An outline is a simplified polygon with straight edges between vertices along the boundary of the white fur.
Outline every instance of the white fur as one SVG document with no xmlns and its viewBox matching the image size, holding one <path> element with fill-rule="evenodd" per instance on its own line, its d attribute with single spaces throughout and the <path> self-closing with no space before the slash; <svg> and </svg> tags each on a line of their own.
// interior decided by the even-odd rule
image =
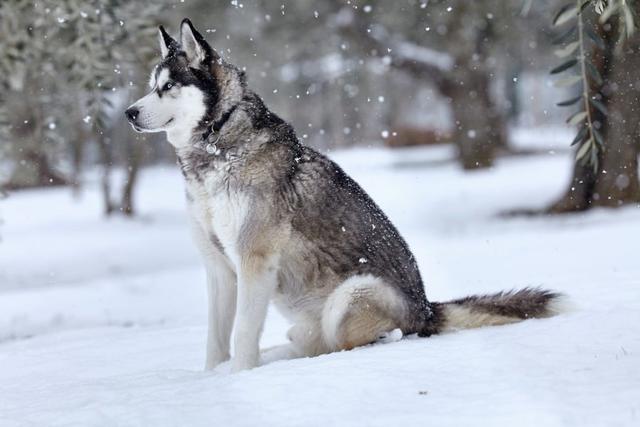
<svg viewBox="0 0 640 427">
<path fill-rule="evenodd" d="M 558 315 L 563 314 L 575 312 L 579 310 L 579 307 L 574 303 L 576 302 L 571 300 L 565 295 L 559 295 L 552 299 L 547 306 L 547 310 L 549 314 L 549 317 Z"/>
<path fill-rule="evenodd" d="M 156 85 L 156 71 L 158 67 L 157 64 L 153 69 L 150 75 L 148 84 L 150 89 L 154 89 Z"/>
<path fill-rule="evenodd" d="M 203 48 L 197 41 L 190 27 L 187 23 L 183 23 L 181 27 L 181 43 L 182 47 L 185 52 L 190 63 L 199 63 L 205 59 L 205 53 Z"/>
<path fill-rule="evenodd" d="M 502 325 L 521 321 L 521 319 L 514 317 L 510 317 L 470 310 L 469 308 L 462 306 L 450 304 L 444 304 L 444 315 L 445 321 L 443 325 L 442 332 L 451 332 L 463 329 L 468 329 L 477 328 L 485 326 L 498 325 Z"/>
<path fill-rule="evenodd" d="M 403 333 L 401 329 L 397 328 L 387 332 L 381 334 L 377 342 L 380 343 L 384 343 L 382 344 L 397 342 L 401 340 L 403 336 Z"/>
<path fill-rule="evenodd" d="M 169 71 L 167 68 L 163 68 L 160 72 L 157 77 L 156 84 L 157 87 L 162 88 L 164 85 L 169 80 L 170 74 L 169 76 Z"/>
<path fill-rule="evenodd" d="M 329 352 L 330 350 L 325 341 L 322 331 L 320 317 L 301 315 L 302 307 L 295 307 L 299 309 L 295 313 L 295 318 L 294 323 L 289 329 L 287 333 L 287 338 L 289 339 L 292 353 L 300 357 L 312 357 Z M 323 309 L 320 303 L 317 308 L 319 312 Z M 285 314 L 278 307 L 281 314 Z"/>
<path fill-rule="evenodd" d="M 219 190 L 221 176 L 213 172 L 204 184 L 190 182 L 188 190 L 193 200 L 190 207 L 190 215 L 194 224 L 195 238 L 201 248 L 207 267 L 209 290 L 209 330 L 207 350 L 207 368 L 211 369 L 229 357 L 229 339 L 231 328 L 231 320 L 235 315 L 234 354 L 232 361 L 232 370 L 237 371 L 257 366 L 259 362 L 259 342 L 269 302 L 277 284 L 277 256 L 262 260 L 245 260 L 238 247 L 239 235 L 248 215 L 248 199 L 241 193 L 231 193 Z M 224 248 L 223 255 L 209 240 L 214 234 Z"/>
<path fill-rule="evenodd" d="M 238 291 L 234 340 L 235 352 L 232 362 L 232 368 L 234 372 L 255 367 L 259 362 L 259 342 L 271 297 L 277 286 L 277 257 L 273 257 L 260 267 L 258 271 L 247 272 L 244 268 L 240 270 L 238 278 Z"/>
<path fill-rule="evenodd" d="M 230 359 L 230 338 L 235 314 L 236 292 L 236 276 L 233 269 L 224 256 L 207 237 L 209 233 L 198 219 L 198 215 L 193 210 L 189 216 L 193 238 L 203 257 L 207 274 L 208 296 L 208 327 L 206 361 L 206 369 L 212 369 L 220 363 Z"/>
<path fill-rule="evenodd" d="M 169 52 L 168 46 L 165 43 L 165 41 L 161 31 L 159 29 L 158 33 L 159 39 L 159 43 L 161 50 L 161 54 L 162 58 L 166 58 Z"/>
<path fill-rule="evenodd" d="M 216 190 L 218 183 L 215 174 L 205 183 L 208 188 L 209 197 L 206 203 L 210 216 L 210 220 L 212 229 L 224 248 L 225 254 L 234 266 L 237 276 L 237 296 L 235 313 L 234 356 L 232 360 L 232 370 L 237 371 L 252 368 L 259 364 L 259 341 L 271 297 L 277 285 L 277 273 L 278 257 L 274 254 L 270 259 L 250 260 L 244 259 L 238 245 L 241 230 L 247 219 L 248 211 L 248 199 L 241 193 L 232 193 Z"/>
<path fill-rule="evenodd" d="M 355 275 L 346 280 L 331 293 L 325 302 L 322 314 L 322 329 L 324 338 L 327 345 L 332 348 L 337 348 L 340 340 L 339 334 L 342 322 L 349 310 L 352 303 L 360 295 L 365 295 L 369 298 L 373 299 L 389 311 L 397 313 L 404 309 L 404 304 L 401 298 L 399 298 L 394 289 L 389 286 L 380 278 L 369 275 Z"/>
<path fill-rule="evenodd" d="M 206 359 L 206 368 L 211 369 L 230 358 L 230 338 L 235 315 L 236 293 L 236 277 L 235 268 L 226 257 L 212 241 L 213 229 L 211 218 L 210 206 L 207 202 L 208 198 L 203 187 L 190 186 L 188 190 L 193 201 L 188 206 L 188 210 L 193 239 L 200 251 L 204 261 L 207 274 L 208 296 L 208 329 Z"/>
<path fill-rule="evenodd" d="M 166 131 L 169 142 L 177 148 L 184 146 L 189 143 L 192 132 L 206 112 L 204 101 L 204 94 L 195 86 L 174 87 L 170 92 L 165 92 L 161 98 L 155 89 L 131 106 L 138 109 L 137 130 L 143 132 L 153 132 Z M 161 87 L 169 79 L 168 70 L 162 70 L 158 77 L 155 87 Z"/>
<path fill-rule="evenodd" d="M 241 262 L 240 258 L 241 254 L 237 246 L 241 228 L 245 222 L 248 212 L 248 200 L 242 193 L 230 193 L 226 191 L 211 191 L 208 203 L 212 212 L 211 219 L 212 227 L 214 232 L 224 247 L 228 257 L 237 265 Z M 210 182 L 210 188 L 214 188 L 218 183 Z"/>
</svg>

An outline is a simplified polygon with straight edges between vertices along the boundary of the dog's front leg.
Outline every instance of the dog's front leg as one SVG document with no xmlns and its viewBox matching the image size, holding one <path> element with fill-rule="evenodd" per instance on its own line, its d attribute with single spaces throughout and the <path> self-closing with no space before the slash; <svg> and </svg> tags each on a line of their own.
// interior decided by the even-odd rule
<svg viewBox="0 0 640 427">
<path fill-rule="evenodd" d="M 243 258 L 240 264 L 238 279 L 238 291 L 236 311 L 236 320 L 234 336 L 234 355 L 232 361 L 232 371 L 234 372 L 255 367 L 259 364 L 259 343 L 271 296 L 277 284 L 277 269 L 275 260 L 268 258 L 263 255 L 250 255 Z"/>
<path fill-rule="evenodd" d="M 206 360 L 206 369 L 210 370 L 230 358 L 230 341 L 236 305 L 236 278 L 234 272 L 221 256 L 216 256 L 214 260 L 209 260 L 206 264 L 208 292 L 208 326 Z"/>
</svg>

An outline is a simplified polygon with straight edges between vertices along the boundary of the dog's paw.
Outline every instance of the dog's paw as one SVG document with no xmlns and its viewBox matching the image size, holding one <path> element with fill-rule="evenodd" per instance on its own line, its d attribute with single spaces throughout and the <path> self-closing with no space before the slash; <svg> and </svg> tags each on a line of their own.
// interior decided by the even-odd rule
<svg viewBox="0 0 640 427">
<path fill-rule="evenodd" d="M 296 348 L 290 343 L 267 348 L 261 351 L 260 358 L 261 360 L 260 365 L 268 364 L 276 361 L 293 359 L 301 356 L 300 355 Z"/>
<path fill-rule="evenodd" d="M 225 375 L 227 375 L 231 373 L 231 362 L 229 361 L 224 361 L 226 362 L 222 362 L 215 367 L 215 368 L 210 371 L 216 374 Z"/>
<path fill-rule="evenodd" d="M 231 373 L 236 373 L 242 371 L 251 369 L 257 367 L 259 363 L 258 357 L 233 357 L 230 362 L 231 368 Z"/>
<path fill-rule="evenodd" d="M 390 343 L 399 341 L 403 338 L 403 334 L 401 330 L 397 328 L 393 330 L 382 334 L 378 337 L 377 343 Z"/>
</svg>

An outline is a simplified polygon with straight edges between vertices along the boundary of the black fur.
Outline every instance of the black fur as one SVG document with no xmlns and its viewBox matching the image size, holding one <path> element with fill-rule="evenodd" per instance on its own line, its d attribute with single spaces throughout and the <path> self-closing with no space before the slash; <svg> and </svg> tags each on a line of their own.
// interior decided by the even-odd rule
<svg viewBox="0 0 640 427">
<path fill-rule="evenodd" d="M 188 18 L 184 18 L 181 24 L 181 40 L 183 36 L 182 32 L 185 25 L 189 26 L 190 29 L 194 36 L 196 41 L 201 47 L 205 53 L 205 57 L 202 62 L 205 64 L 210 64 L 220 59 L 220 56 L 211 47 L 204 38 L 195 28 L 191 22 Z"/>
<path fill-rule="evenodd" d="M 175 51 L 160 62 L 155 71 L 156 79 L 163 69 L 169 70 L 170 80 L 182 86 L 187 86 L 192 85 L 198 88 L 205 96 L 206 113 L 200 125 L 204 130 L 214 119 L 217 113 L 216 107 L 220 101 L 220 90 L 217 82 L 212 73 L 201 68 L 191 67 L 184 52 L 180 51 Z M 155 90 L 161 91 L 162 87 Z"/>
<path fill-rule="evenodd" d="M 163 41 L 168 50 L 168 56 L 174 55 L 175 53 L 179 51 L 180 48 L 179 43 L 168 34 L 162 25 L 160 25 L 159 28 Z"/>
</svg>

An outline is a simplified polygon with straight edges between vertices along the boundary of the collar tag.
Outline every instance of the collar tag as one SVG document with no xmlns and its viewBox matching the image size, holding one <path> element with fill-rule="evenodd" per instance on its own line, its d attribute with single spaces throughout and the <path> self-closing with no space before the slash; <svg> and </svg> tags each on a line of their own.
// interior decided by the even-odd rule
<svg viewBox="0 0 640 427">
<path fill-rule="evenodd" d="M 216 154 L 218 150 L 215 142 L 213 143 L 207 143 L 205 147 L 206 152 L 210 154 Z"/>
<path fill-rule="evenodd" d="M 202 138 L 202 142 L 198 143 L 201 149 L 204 144 L 204 149 L 207 153 L 211 154 L 216 155 L 220 154 L 220 149 L 216 146 L 221 137 L 220 133 L 221 129 L 236 109 L 238 105 L 234 105 L 233 107 L 223 114 L 219 121 L 214 123 L 203 133 Z"/>
<path fill-rule="evenodd" d="M 217 144 L 221 136 L 220 134 L 216 134 L 216 131 L 212 129 L 211 133 L 209 135 L 206 140 L 205 150 L 210 154 L 218 154 L 219 152 L 219 148 L 218 150 Z"/>
</svg>

